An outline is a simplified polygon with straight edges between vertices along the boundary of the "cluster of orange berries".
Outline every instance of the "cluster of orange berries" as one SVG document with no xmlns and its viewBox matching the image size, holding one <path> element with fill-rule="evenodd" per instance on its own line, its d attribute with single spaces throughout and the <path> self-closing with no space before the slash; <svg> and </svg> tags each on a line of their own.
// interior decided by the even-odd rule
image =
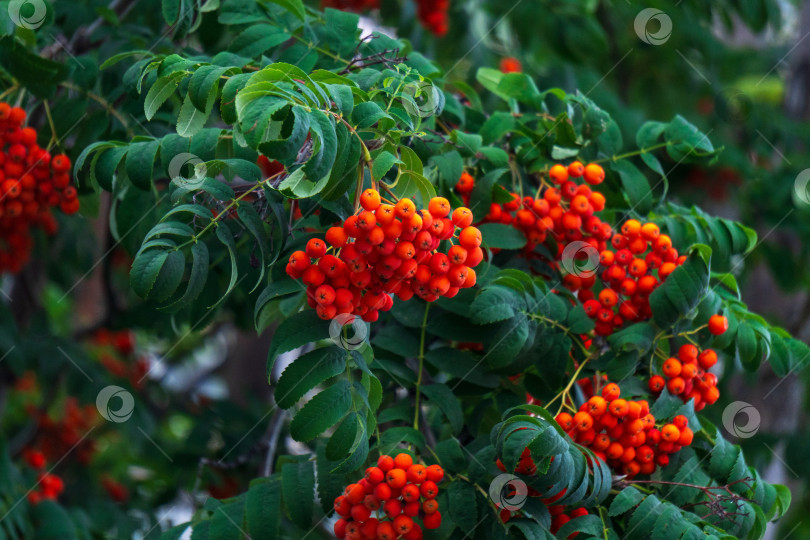
<svg viewBox="0 0 810 540">
<path fill-rule="evenodd" d="M 337 538 L 351 540 L 393 540 L 399 538 L 407 540 L 420 540 L 423 536 L 422 527 L 428 530 L 438 528 L 441 524 L 441 515 L 436 497 L 439 492 L 438 484 L 443 480 L 444 472 L 440 465 L 425 466 L 414 463 L 410 455 L 402 453 L 394 457 L 386 455 L 380 456 L 376 466 L 367 468 L 363 479 L 346 487 L 343 494 L 334 500 L 334 509 L 340 517 L 334 525 L 334 532 Z M 422 525 L 416 522 L 413 518 L 421 518 Z"/>
<path fill-rule="evenodd" d="M 596 321 L 596 335 L 608 335 L 624 323 L 649 319 L 652 315 L 649 300 L 650 294 L 687 258 L 679 255 L 669 236 L 661 233 L 659 227 L 653 223 L 643 223 L 631 218 L 623 224 L 620 232 L 612 236 L 611 245 L 616 250 L 603 249 L 599 255 L 599 263 L 603 269 L 600 277 L 605 287 L 596 295 L 590 288 L 593 283 L 587 283 L 578 276 L 571 274 L 564 276 L 564 285 L 572 291 L 579 291 L 578 295 L 588 316 Z"/>
<path fill-rule="evenodd" d="M 59 460 L 68 454 L 75 455 L 80 464 L 87 465 L 96 451 L 95 441 L 84 436 L 91 429 L 98 419 L 98 412 L 94 404 L 79 405 L 75 397 L 70 396 L 66 399 L 60 419 L 52 419 L 47 413 L 41 413 L 38 418 L 38 436 L 35 442 L 35 447 L 40 449 L 49 460 Z M 37 413 L 33 409 L 31 413 Z"/>
<path fill-rule="evenodd" d="M 93 338 L 93 344 L 100 348 L 99 355 L 99 361 L 113 376 L 127 378 L 134 387 L 139 387 L 143 385 L 144 377 L 149 370 L 149 364 L 146 358 L 140 357 L 134 360 L 135 342 L 134 334 L 130 330 L 113 331 L 103 328 L 97 331 Z"/>
<path fill-rule="evenodd" d="M 660 394 L 665 386 L 669 393 L 680 397 L 685 403 L 693 398 L 695 410 L 700 411 L 707 405 L 713 405 L 719 398 L 720 394 L 717 388 L 717 376 L 707 371 L 717 363 L 718 358 L 716 352 L 712 349 L 706 349 L 701 352 L 695 345 L 685 344 L 680 347 L 677 357 L 668 358 L 664 363 L 662 369 L 663 375 L 653 375 L 649 381 L 649 388 L 656 395 Z"/>
<path fill-rule="evenodd" d="M 551 236 L 557 243 L 557 261 L 561 260 L 564 250 L 571 242 L 582 241 L 599 251 L 605 249 L 612 234 L 612 227 L 594 215 L 605 208 L 605 197 L 600 193 L 591 189 L 590 185 L 599 185 L 604 179 L 604 169 L 598 164 L 583 165 L 579 162 L 573 162 L 569 166 L 555 165 L 549 170 L 549 178 L 559 187 L 547 186 L 542 195 L 536 198 L 525 196 L 522 200 L 517 193 L 512 193 L 512 200 L 502 204 L 493 202 L 482 222 L 509 224 L 522 231 L 527 239 L 524 256 L 528 258 L 541 256 L 533 250 Z M 455 187 L 465 202 L 469 205 L 469 197 L 475 185 L 474 177 L 464 172 Z M 595 278 L 583 279 L 584 285 L 592 286 Z M 582 179 L 586 183 L 578 184 L 577 179 Z"/>
<path fill-rule="evenodd" d="M 566 412 L 559 413 L 555 420 L 578 444 L 591 448 L 597 455 L 615 470 L 619 470 L 630 477 L 640 474 L 650 475 L 654 472 L 656 465 L 663 466 L 669 464 L 669 455 L 692 443 L 693 435 L 685 416 L 679 415 L 672 422 L 658 429 L 655 417 L 650 413 L 649 404 L 644 400 L 637 401 L 621 399 L 619 385 L 610 382 L 602 389 L 601 396 L 593 396 L 585 402 L 573 416 Z"/>
<path fill-rule="evenodd" d="M 64 484 L 61 478 L 54 474 L 46 472 L 44 469 L 47 463 L 45 455 L 40 451 L 32 449 L 26 449 L 23 453 L 23 458 L 28 466 L 37 471 L 37 475 L 38 482 L 36 487 L 41 488 L 31 490 L 27 495 L 27 499 L 33 506 L 45 499 L 55 500 L 64 490 Z"/>
<path fill-rule="evenodd" d="M 29 258 L 32 247 L 31 227 L 41 227 L 48 235 L 56 232 L 57 224 L 49 208 L 58 206 L 66 215 L 78 212 L 79 206 L 76 189 L 70 185 L 70 174 L 71 162 L 67 156 L 61 154 L 54 156 L 37 145 L 37 131 L 30 127 L 23 127 L 26 117 L 24 109 L 0 101 L 0 271 L 19 272 Z"/>
<path fill-rule="evenodd" d="M 393 305 L 392 293 L 404 301 L 416 296 L 430 302 L 442 297 L 454 297 L 460 289 L 474 286 L 476 282 L 475 268 L 483 259 L 481 231 L 472 226 L 473 214 L 468 208 L 458 208 L 451 212 L 449 201 L 442 197 L 431 198 L 427 210 L 418 211 L 412 200 L 404 198 L 393 204 L 385 204 L 376 190 L 367 188 L 359 198 L 362 210 L 346 219 L 342 226 L 334 226 L 327 230 L 324 241 L 318 238 L 309 239 L 304 251 L 295 251 L 290 257 L 286 269 L 287 274 L 307 285 L 307 300 L 322 319 L 329 320 L 340 314 L 354 314 L 369 322 L 377 321 L 380 311 L 388 311 Z M 437 251 L 442 241 L 458 240 L 444 253 Z"/>
</svg>

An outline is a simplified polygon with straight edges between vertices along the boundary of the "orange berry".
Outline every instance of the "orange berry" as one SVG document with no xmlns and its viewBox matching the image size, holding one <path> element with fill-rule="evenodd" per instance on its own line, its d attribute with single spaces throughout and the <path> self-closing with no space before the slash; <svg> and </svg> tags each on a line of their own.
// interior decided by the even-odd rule
<svg viewBox="0 0 810 540">
<path fill-rule="evenodd" d="M 427 468 L 420 464 L 415 464 L 407 469 L 407 477 L 410 482 L 417 485 L 422 483 L 427 477 Z"/>
<path fill-rule="evenodd" d="M 608 409 L 611 414 L 619 418 L 623 417 L 627 414 L 628 410 L 628 406 L 627 402 L 623 399 L 615 399 L 610 402 Z"/>
<path fill-rule="evenodd" d="M 557 184 L 561 184 L 568 180 L 568 169 L 564 166 L 560 164 L 556 164 L 552 166 L 549 172 L 549 177 L 551 181 Z"/>
<path fill-rule="evenodd" d="M 360 203 L 363 208 L 368 211 L 375 211 L 381 204 L 381 199 L 380 195 L 378 191 L 373 189 L 367 189 L 360 195 Z"/>
<path fill-rule="evenodd" d="M 685 382 L 683 378 L 678 376 L 673 378 L 668 381 L 667 386 L 668 389 L 671 394 L 676 395 L 683 393 L 685 389 Z"/>
<path fill-rule="evenodd" d="M 669 358 L 664 362 L 662 369 L 663 372 L 669 379 L 679 376 L 682 370 L 682 365 L 677 359 L 673 358 Z"/>
<path fill-rule="evenodd" d="M 404 198 L 396 203 L 395 207 L 396 215 L 403 219 L 407 219 L 411 217 L 416 211 L 415 205 L 411 199 Z"/>
<path fill-rule="evenodd" d="M 473 226 L 469 226 L 461 230 L 459 237 L 459 242 L 461 246 L 469 250 L 479 247 L 482 242 L 482 237 L 479 229 Z"/>
<path fill-rule="evenodd" d="M 574 423 L 573 418 L 568 412 L 562 412 L 555 417 L 556 422 L 564 429 L 562 430 L 568 431 L 573 428 Z"/>
<path fill-rule="evenodd" d="M 451 209 L 449 201 L 443 197 L 434 197 L 429 201 L 428 206 L 428 210 L 434 218 L 443 218 L 449 215 Z"/>
<path fill-rule="evenodd" d="M 574 178 L 578 178 L 582 176 L 585 172 L 585 168 L 583 164 L 578 161 L 573 161 L 568 167 L 567 171 L 569 176 Z"/>
<path fill-rule="evenodd" d="M 471 210 L 465 207 L 459 207 L 453 211 L 452 218 L 453 223 L 458 227 L 463 228 L 468 226 L 472 224 L 473 218 L 473 214 Z"/>
<path fill-rule="evenodd" d="M 681 431 L 673 424 L 666 424 L 661 430 L 661 436 L 663 440 L 670 442 L 674 442 L 678 441 L 681 435 Z"/>
<path fill-rule="evenodd" d="M 645 223 L 641 228 L 641 233 L 642 237 L 649 241 L 653 241 L 657 239 L 660 234 L 660 229 L 656 224 L 652 223 Z"/>
<path fill-rule="evenodd" d="M 592 163 L 585 167 L 584 174 L 584 178 L 587 183 L 593 185 L 597 185 L 603 182 L 605 175 L 604 169 L 600 165 Z"/>
<path fill-rule="evenodd" d="M 593 425 L 593 419 L 589 413 L 580 411 L 575 414 L 573 418 L 573 422 L 575 426 L 578 431 L 583 432 L 589 430 Z"/>
<path fill-rule="evenodd" d="M 620 395 L 620 389 L 618 385 L 614 383 L 610 383 L 602 389 L 602 397 L 608 401 L 612 401 L 618 399 Z"/>
<path fill-rule="evenodd" d="M 685 344 L 680 347 L 678 352 L 678 356 L 681 361 L 685 363 L 693 363 L 697 361 L 698 355 L 698 351 L 697 347 L 691 344 Z"/>
<path fill-rule="evenodd" d="M 728 328 L 728 322 L 727 318 L 721 315 L 714 315 L 709 318 L 708 327 L 709 331 L 714 335 L 720 335 L 726 332 Z"/>
<path fill-rule="evenodd" d="M 444 471 L 442 467 L 438 464 L 434 464 L 427 467 L 427 479 L 437 484 L 443 480 L 444 475 Z"/>
<path fill-rule="evenodd" d="M 386 482 L 391 488 L 396 489 L 404 487 L 407 482 L 407 476 L 405 471 L 399 468 L 395 468 L 390 470 L 386 473 Z"/>
<path fill-rule="evenodd" d="M 698 362 L 701 368 L 708 370 L 717 363 L 718 359 L 717 355 L 715 351 L 711 349 L 707 349 L 699 354 L 698 358 Z"/>
</svg>

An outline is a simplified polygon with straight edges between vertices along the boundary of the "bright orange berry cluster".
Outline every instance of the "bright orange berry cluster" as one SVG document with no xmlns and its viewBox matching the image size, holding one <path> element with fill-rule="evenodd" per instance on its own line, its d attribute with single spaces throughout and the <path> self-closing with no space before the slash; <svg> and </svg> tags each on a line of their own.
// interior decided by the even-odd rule
<svg viewBox="0 0 810 540">
<path fill-rule="evenodd" d="M 601 396 L 591 396 L 574 415 L 564 412 L 557 415 L 556 421 L 577 443 L 590 448 L 611 467 L 631 477 L 641 474 L 650 475 L 657 465 L 664 466 L 669 463 L 669 455 L 692 443 L 693 435 L 685 416 L 677 416 L 673 422 L 657 429 L 655 417 L 650 413 L 648 401 L 642 400 L 637 401 L 621 399 L 619 385 L 610 382 L 602 389 Z"/>
<path fill-rule="evenodd" d="M 61 478 L 54 474 L 46 472 L 44 469 L 47 463 L 45 455 L 40 451 L 28 448 L 23 453 L 23 458 L 29 467 L 38 471 L 38 478 L 37 488 L 30 491 L 27 496 L 28 501 L 34 506 L 44 499 L 55 500 L 64 490 L 64 484 Z"/>
<path fill-rule="evenodd" d="M 525 258 L 541 258 L 540 254 L 535 252 L 535 248 L 549 239 L 555 239 L 557 246 L 557 263 L 561 260 L 566 247 L 573 241 L 587 242 L 598 252 L 607 248 L 607 241 L 611 238 L 612 230 L 609 224 L 600 220 L 594 213 L 604 209 L 605 197 L 600 193 L 591 189 L 590 185 L 599 185 L 604 179 L 604 171 L 599 164 L 584 165 L 579 162 L 573 162 L 569 166 L 553 165 L 548 176 L 557 187 L 549 186 L 542 191 L 542 196 L 535 198 L 526 196 L 521 200 L 517 193 L 512 193 L 512 200 L 506 203 L 491 203 L 488 214 L 483 218 L 482 223 L 499 223 L 512 225 L 523 232 L 528 242 L 523 252 Z M 475 185 L 474 177 L 464 172 L 455 187 L 465 204 L 469 204 L 469 196 Z M 582 287 L 590 288 L 596 280 L 595 275 L 583 280 Z"/>
<path fill-rule="evenodd" d="M 431 303 L 441 297 L 454 297 L 460 289 L 474 286 L 476 281 L 475 267 L 483 260 L 481 231 L 472 226 L 473 214 L 468 208 L 457 208 L 453 212 L 447 199 L 438 196 L 430 200 L 427 211 L 417 209 L 412 200 L 404 198 L 393 204 L 384 203 L 376 190 L 368 189 L 359 197 L 362 210 L 346 219 L 342 226 L 331 227 L 326 233 L 325 240 L 314 238 L 307 243 L 305 250 L 292 253 L 286 268 L 287 274 L 307 285 L 307 300 L 322 319 L 329 320 L 340 314 L 354 314 L 369 322 L 377 321 L 380 311 L 388 311 L 393 305 L 392 293 L 402 300 L 408 300 L 415 295 Z M 458 241 L 444 253 L 438 251 L 441 241 Z"/>
<path fill-rule="evenodd" d="M 68 157 L 60 154 L 52 157 L 50 153 L 37 145 L 37 131 L 30 127 L 24 127 L 26 112 L 22 109 L 0 101 L 0 271 L 19 272 L 29 258 L 32 247 L 31 227 L 40 227 L 50 235 L 56 232 L 57 224 L 49 208 L 58 206 L 66 215 L 78 212 L 79 206 L 76 189 L 70 185 L 70 161 Z"/>
<path fill-rule="evenodd" d="M 438 485 L 443 480 L 444 472 L 440 465 L 425 466 L 414 463 L 410 455 L 402 453 L 394 457 L 385 455 L 379 458 L 376 466 L 367 468 L 363 479 L 346 487 L 343 494 L 335 499 L 334 508 L 340 519 L 335 523 L 334 532 L 337 538 L 351 540 L 393 540 L 399 538 L 407 540 L 420 540 L 423 536 L 422 527 L 428 530 L 438 528 L 441 524 L 441 515 L 436 497 L 439 491 Z M 414 518 L 421 519 L 422 525 L 418 524 Z"/>
<path fill-rule="evenodd" d="M 75 455 L 80 464 L 87 465 L 96 451 L 95 441 L 85 436 L 98 419 L 98 411 L 94 403 L 80 406 L 76 398 L 71 396 L 67 398 L 60 417 L 56 419 L 52 418 L 46 413 L 41 413 L 38 418 L 38 436 L 34 443 L 34 447 L 41 450 L 49 460 L 57 461 L 69 454 Z"/>
<path fill-rule="evenodd" d="M 621 232 L 612 236 L 611 243 L 614 250 L 607 249 L 600 251 L 600 264 L 603 269 L 600 277 L 605 286 L 598 294 L 594 293 L 585 281 L 572 274 L 564 276 L 564 285 L 572 291 L 579 291 L 578 295 L 588 316 L 596 321 L 596 335 L 609 335 L 624 323 L 645 320 L 652 316 L 649 300 L 650 294 L 687 258 L 678 254 L 669 236 L 660 233 L 658 226 L 652 222 L 643 224 L 631 218 L 622 225 Z"/>
<path fill-rule="evenodd" d="M 719 398 L 720 394 L 717 386 L 717 376 L 707 371 L 717 363 L 718 358 L 716 352 L 712 349 L 706 349 L 701 352 L 694 344 L 684 344 L 679 349 L 677 357 L 667 358 L 662 367 L 663 376 L 659 375 L 652 376 L 649 381 L 649 389 L 658 396 L 665 386 L 671 394 L 680 396 L 685 403 L 693 399 L 696 412 L 702 410 L 705 406 L 714 404 Z"/>
</svg>

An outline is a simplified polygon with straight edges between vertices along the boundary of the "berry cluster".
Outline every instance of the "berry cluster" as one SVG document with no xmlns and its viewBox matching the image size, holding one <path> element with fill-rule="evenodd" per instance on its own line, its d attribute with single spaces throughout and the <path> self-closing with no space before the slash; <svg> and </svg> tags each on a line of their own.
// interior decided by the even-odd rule
<svg viewBox="0 0 810 540">
<path fill-rule="evenodd" d="M 112 375 L 116 377 L 127 378 L 134 387 L 139 387 L 143 385 L 145 375 L 149 370 L 149 364 L 146 358 L 141 357 L 135 358 L 135 338 L 130 330 L 113 331 L 103 328 L 97 331 L 93 338 L 93 343 L 98 349 L 98 357 L 100 362 L 108 371 Z"/>
<path fill-rule="evenodd" d="M 346 219 L 342 226 L 331 227 L 325 234 L 326 242 L 316 237 L 308 241 L 305 251 L 293 252 L 286 267 L 287 274 L 307 285 L 308 301 L 322 319 L 329 320 L 340 314 L 354 314 L 369 322 L 377 321 L 380 311 L 388 311 L 393 305 L 392 293 L 404 301 L 416 296 L 431 302 L 442 296 L 454 297 L 460 289 L 474 286 L 476 281 L 475 267 L 483 260 L 481 231 L 471 225 L 474 214 L 467 208 L 458 208 L 452 212 L 448 200 L 441 197 L 432 198 L 426 210 L 418 211 L 411 199 L 403 198 L 395 204 L 385 204 L 376 190 L 368 189 L 359 197 L 362 210 Z M 437 251 L 442 241 L 458 239 L 445 253 Z"/>
<path fill-rule="evenodd" d="M 422 24 L 424 26 L 435 35 L 441 37 L 447 34 L 449 27 L 449 14 L 450 0 L 416 0 L 417 10 L 417 16 Z"/>
<path fill-rule="evenodd" d="M 60 419 L 53 419 L 46 413 L 41 413 L 38 418 L 39 434 L 35 442 L 35 447 L 40 449 L 49 460 L 59 460 L 68 454 L 75 455 L 78 461 L 84 465 L 89 463 L 95 451 L 95 441 L 85 436 L 98 418 L 98 412 L 94 404 L 80 406 L 74 396 L 66 399 Z"/>
<path fill-rule="evenodd" d="M 615 470 L 621 471 L 629 477 L 641 474 L 649 475 L 654 472 L 656 465 L 663 466 L 669 464 L 669 455 L 692 443 L 693 434 L 684 415 L 676 416 L 672 423 L 656 428 L 656 418 L 649 412 L 649 403 L 643 399 L 637 401 L 621 399 L 619 385 L 610 382 L 602 389 L 601 396 L 591 396 L 574 415 L 564 412 L 557 415 L 556 421 L 577 443 L 590 448 L 603 460 Z"/>
<path fill-rule="evenodd" d="M 438 528 L 441 524 L 441 515 L 436 497 L 439 491 L 438 485 L 444 477 L 444 470 L 438 465 L 425 466 L 413 463 L 411 455 L 402 453 L 394 457 L 383 455 L 378 459 L 377 466 L 366 469 L 365 477 L 357 483 L 348 485 L 343 494 L 334 500 L 334 509 L 340 517 L 334 525 L 334 532 L 337 538 L 351 540 L 393 540 L 397 538 L 408 540 L 420 540 L 423 536 L 422 527 L 429 530 Z M 413 518 L 421 518 L 422 526 L 417 523 Z"/>
<path fill-rule="evenodd" d="M 600 220 L 595 214 L 605 208 L 605 197 L 600 193 L 591 189 L 590 185 L 599 185 L 604 179 L 604 171 L 599 164 L 584 165 L 579 162 L 573 162 L 569 166 L 555 165 L 549 170 L 549 177 L 556 186 L 547 186 L 538 197 L 521 197 L 516 193 L 512 193 L 512 200 L 501 204 L 493 202 L 482 222 L 509 224 L 523 232 L 528 242 L 522 255 L 526 258 L 542 258 L 534 249 L 552 237 L 557 243 L 557 255 L 555 263 L 561 261 L 566 247 L 573 242 L 580 241 L 591 245 L 597 251 L 605 250 L 612 233 L 610 225 Z M 455 187 L 465 204 L 469 204 L 469 195 L 476 185 L 473 177 L 464 172 Z M 586 288 L 592 287 L 596 277 L 591 276 L 576 284 Z M 576 182 L 580 179 L 585 180 L 580 185 Z"/>
<path fill-rule="evenodd" d="M 34 489 L 28 493 L 27 498 L 32 505 L 36 505 L 44 499 L 56 500 L 64 489 L 64 484 L 61 478 L 54 474 L 46 472 L 44 469 L 47 463 L 45 455 L 40 451 L 32 449 L 26 449 L 23 453 L 23 458 L 29 467 L 37 471 L 37 477 L 38 481 L 36 487 L 41 489 Z"/>
<path fill-rule="evenodd" d="M 714 404 L 718 399 L 720 394 L 717 388 L 717 376 L 707 371 L 717 363 L 718 358 L 716 352 L 712 349 L 706 349 L 700 352 L 696 346 L 691 344 L 684 344 L 679 349 L 677 357 L 668 358 L 664 363 L 662 369 L 663 375 L 653 375 L 649 381 L 649 389 L 658 396 L 665 386 L 671 394 L 680 396 L 685 403 L 693 399 L 696 412 L 702 410 L 705 406 Z"/>
<path fill-rule="evenodd" d="M 596 321 L 596 335 L 609 335 L 624 323 L 649 319 L 652 315 L 649 300 L 650 294 L 687 258 L 678 254 L 669 236 L 660 233 L 659 227 L 653 223 L 644 223 L 631 219 L 622 224 L 621 231 L 612 236 L 611 245 L 616 251 L 605 249 L 600 252 L 600 264 L 604 269 L 601 274 L 601 279 L 605 287 L 596 296 L 580 278 L 572 274 L 564 277 L 565 286 L 574 291 L 580 290 L 579 297 L 588 316 Z"/>
<path fill-rule="evenodd" d="M 66 215 L 78 212 L 79 206 L 76 189 L 70 185 L 70 172 L 71 163 L 68 157 L 62 154 L 54 156 L 37 145 L 37 131 L 30 127 L 22 127 L 27 115 L 23 109 L 0 102 L 0 271 L 19 272 L 29 258 L 33 243 L 30 232 L 33 227 L 41 227 L 48 235 L 56 232 L 57 224 L 49 208 L 58 206 Z"/>
</svg>

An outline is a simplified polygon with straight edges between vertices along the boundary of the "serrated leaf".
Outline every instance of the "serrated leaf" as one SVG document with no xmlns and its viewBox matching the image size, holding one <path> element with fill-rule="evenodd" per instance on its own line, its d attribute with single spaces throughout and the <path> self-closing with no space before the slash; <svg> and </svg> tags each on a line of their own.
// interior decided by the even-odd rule
<svg viewBox="0 0 810 540">
<path fill-rule="evenodd" d="M 285 463 L 282 467 L 282 489 L 284 504 L 288 514 L 293 522 L 299 527 L 306 530 L 310 527 L 312 519 L 315 481 L 313 464 L 308 459 L 292 463 Z"/>
<path fill-rule="evenodd" d="M 277 538 L 281 519 L 281 505 L 282 501 L 281 482 L 277 475 L 270 478 L 259 478 L 252 481 L 246 497 L 245 512 L 247 531 L 253 538 Z"/>
<path fill-rule="evenodd" d="M 327 347 L 312 351 L 301 356 L 289 365 L 282 373 L 275 387 L 275 400 L 280 407 L 287 409 L 291 407 L 308 392 L 324 381 L 340 374 L 346 369 L 346 351 L 336 347 Z"/>
<path fill-rule="evenodd" d="M 448 386 L 444 384 L 438 383 L 436 384 L 421 386 L 421 392 L 428 397 L 431 402 L 435 403 L 444 414 L 450 424 L 454 434 L 458 434 L 463 429 L 464 419 L 463 411 L 458 400 Z"/>
<path fill-rule="evenodd" d="M 295 416 L 290 424 L 290 434 L 296 440 L 303 442 L 310 441 L 327 429 L 333 426 L 348 412 L 352 405 L 351 386 L 346 380 L 340 380 L 335 384 L 322 391 L 305 404 Z"/>
</svg>

